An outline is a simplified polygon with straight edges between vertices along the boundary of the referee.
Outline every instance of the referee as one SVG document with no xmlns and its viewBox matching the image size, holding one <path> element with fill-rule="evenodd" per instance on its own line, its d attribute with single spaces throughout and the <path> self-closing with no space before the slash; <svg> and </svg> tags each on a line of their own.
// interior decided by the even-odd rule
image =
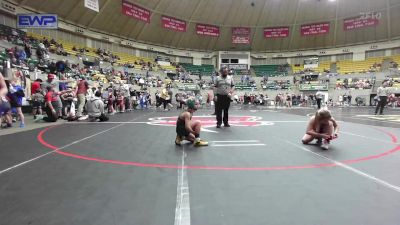
<svg viewBox="0 0 400 225">
<path fill-rule="evenodd" d="M 231 98 L 232 94 L 234 90 L 234 84 L 233 77 L 229 75 L 228 74 L 228 68 L 223 66 L 220 70 L 221 75 L 216 78 L 215 86 L 214 91 L 216 101 L 215 102 L 216 114 L 217 124 L 217 128 L 221 128 L 222 121 L 224 123 L 224 127 L 230 127 L 229 123 L 228 112 L 230 106 Z M 222 116 L 222 111 L 224 114 L 223 118 Z"/>
<path fill-rule="evenodd" d="M 388 82 L 384 81 L 381 86 L 377 89 L 378 103 L 376 107 L 375 114 L 376 116 L 378 112 L 379 109 L 379 114 L 382 115 L 383 115 L 383 110 L 387 103 L 388 95 L 389 95 L 389 91 L 387 87 L 387 83 Z"/>
</svg>

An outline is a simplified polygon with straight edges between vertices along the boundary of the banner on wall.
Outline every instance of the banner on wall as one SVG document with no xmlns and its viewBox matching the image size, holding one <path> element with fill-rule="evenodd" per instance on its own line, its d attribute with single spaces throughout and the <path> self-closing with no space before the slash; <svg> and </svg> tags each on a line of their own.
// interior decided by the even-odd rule
<svg viewBox="0 0 400 225">
<path fill-rule="evenodd" d="M 268 28 L 264 28 L 264 37 L 267 38 L 284 38 L 289 36 L 289 27 L 270 27 Z"/>
<path fill-rule="evenodd" d="M 165 16 L 161 16 L 161 19 L 162 25 L 164 28 L 176 31 L 182 32 L 186 32 L 186 22 L 182 20 L 177 19 L 172 17 Z"/>
<path fill-rule="evenodd" d="M 58 27 L 58 16 L 55 14 L 18 14 L 17 17 L 17 28 L 20 29 L 36 28 L 45 29 L 57 29 Z"/>
<path fill-rule="evenodd" d="M 378 14 L 374 14 L 370 16 L 361 16 L 349 18 L 345 19 L 344 22 L 343 26 L 345 31 L 357 29 L 366 27 L 370 27 L 379 25 L 381 15 L 380 13 Z"/>
<path fill-rule="evenodd" d="M 317 90 L 323 91 L 327 91 L 329 89 L 329 85 L 327 84 L 300 84 L 299 87 L 300 91 L 319 91 Z"/>
<path fill-rule="evenodd" d="M 219 37 L 220 33 L 219 27 L 213 25 L 201 24 L 197 24 L 196 27 L 196 33 L 200 35 L 216 37 Z"/>
<path fill-rule="evenodd" d="M 329 33 L 330 27 L 330 23 L 328 22 L 324 22 L 326 23 L 318 23 L 301 25 L 301 35 L 304 36 L 316 35 L 325 34 Z"/>
<path fill-rule="evenodd" d="M 251 29 L 246 27 L 236 27 L 232 28 L 232 43 L 235 44 L 250 44 L 250 41 Z"/>
<path fill-rule="evenodd" d="M 246 70 L 248 69 L 248 65 L 246 64 L 221 64 L 221 67 L 226 67 L 230 70 Z"/>
<path fill-rule="evenodd" d="M 98 0 L 86 0 L 84 1 L 84 5 L 87 9 L 88 8 L 97 12 L 99 12 L 99 4 Z"/>
<path fill-rule="evenodd" d="M 147 23 L 150 23 L 151 12 L 148 10 L 125 0 L 123 0 L 122 3 L 122 13 L 127 16 L 143 21 Z"/>
<path fill-rule="evenodd" d="M 308 59 L 304 59 L 304 68 L 307 69 L 311 69 L 318 68 L 319 66 L 319 58 L 306 58 Z"/>
</svg>

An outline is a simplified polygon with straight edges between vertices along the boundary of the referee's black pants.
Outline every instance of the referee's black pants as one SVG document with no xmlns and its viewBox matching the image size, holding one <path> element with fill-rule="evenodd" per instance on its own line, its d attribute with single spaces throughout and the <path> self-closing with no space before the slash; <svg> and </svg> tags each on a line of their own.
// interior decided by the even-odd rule
<svg viewBox="0 0 400 225">
<path fill-rule="evenodd" d="M 230 124 L 229 123 L 229 117 L 228 113 L 231 101 L 230 97 L 227 95 L 217 95 L 217 102 L 215 103 L 216 113 L 217 125 L 221 125 L 223 121 L 224 125 Z M 224 113 L 223 117 L 222 118 L 222 113 Z"/>
<path fill-rule="evenodd" d="M 383 114 L 383 110 L 387 103 L 387 96 L 379 96 L 379 100 L 377 105 L 376 107 L 375 114 L 377 114 L 378 112 L 379 109 L 379 113 L 381 115 Z"/>
<path fill-rule="evenodd" d="M 317 105 L 318 109 L 321 109 L 321 105 L 322 99 L 317 98 L 319 99 L 315 100 L 317 101 Z"/>
</svg>

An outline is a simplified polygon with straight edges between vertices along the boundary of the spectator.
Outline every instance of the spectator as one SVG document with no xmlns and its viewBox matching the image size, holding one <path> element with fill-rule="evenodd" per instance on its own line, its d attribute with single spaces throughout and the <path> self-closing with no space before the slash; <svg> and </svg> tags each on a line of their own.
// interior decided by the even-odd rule
<svg viewBox="0 0 400 225">
<path fill-rule="evenodd" d="M 30 75 L 26 75 L 25 78 L 25 87 L 24 92 L 26 96 L 26 99 L 30 100 L 31 98 L 32 91 L 31 90 L 32 83 L 30 79 Z"/>
<path fill-rule="evenodd" d="M 59 91 L 63 91 L 67 90 L 68 84 L 67 86 L 68 82 L 66 80 L 65 76 L 62 75 L 60 79 L 58 87 L 59 87 Z"/>
<path fill-rule="evenodd" d="M 42 109 L 42 107 L 44 103 L 44 97 L 41 89 L 40 88 L 35 90 L 36 93 L 32 95 L 32 100 L 31 98 L 32 106 L 32 114 L 34 115 L 34 119 L 36 119 L 37 115 L 41 115 L 43 114 Z"/>
<path fill-rule="evenodd" d="M 347 97 L 348 101 L 348 105 L 351 106 L 352 97 L 350 93 Z"/>
<path fill-rule="evenodd" d="M 25 53 L 24 49 L 20 48 L 17 48 L 16 57 L 17 55 L 17 63 L 20 64 L 22 63 L 20 62 L 25 62 L 25 61 L 27 57 L 26 52 Z"/>
<path fill-rule="evenodd" d="M 46 52 L 44 45 L 42 43 L 40 44 L 39 45 L 39 46 L 36 51 L 36 54 L 39 61 L 39 63 L 43 65 L 44 63 Z"/>
<path fill-rule="evenodd" d="M 131 103 L 130 103 L 132 107 L 132 111 L 134 108 L 135 110 L 138 105 L 138 100 L 136 91 L 135 91 L 132 86 L 130 89 L 130 95 Z"/>
<path fill-rule="evenodd" d="M 144 109 L 148 109 L 148 98 L 145 93 L 141 93 L 139 98 L 140 100 L 140 105 L 142 110 Z"/>
<path fill-rule="evenodd" d="M 12 125 L 11 110 L 11 106 L 6 96 L 7 96 L 8 90 L 7 85 L 4 78 L 2 74 L 0 72 L 0 120 L 2 116 L 3 117 L 5 118 L 7 125 L 7 127 L 11 127 Z"/>
<path fill-rule="evenodd" d="M 124 85 L 121 89 L 122 95 L 124 96 L 124 100 L 125 102 L 124 101 L 125 110 L 130 111 L 131 111 L 131 102 L 129 89 L 128 85 Z"/>
<path fill-rule="evenodd" d="M 378 103 L 376 107 L 375 114 L 376 115 L 378 114 L 378 110 L 380 115 L 383 115 L 383 110 L 387 103 L 388 96 L 390 95 L 389 90 L 387 87 L 388 86 L 387 81 L 384 81 L 381 86 L 377 89 Z"/>
<path fill-rule="evenodd" d="M 177 105 L 177 109 L 183 109 L 184 99 L 181 93 L 177 93 L 175 96 L 176 101 L 178 105 Z"/>
<path fill-rule="evenodd" d="M 31 85 L 31 95 L 33 95 L 37 93 L 37 90 L 41 89 L 39 90 L 42 91 L 41 88 L 41 83 L 44 82 L 40 79 L 36 79 Z"/>
<path fill-rule="evenodd" d="M 169 98 L 167 103 L 170 109 L 173 108 L 172 101 L 173 92 L 171 88 L 168 88 L 168 94 Z"/>
<path fill-rule="evenodd" d="M 286 101 L 287 107 L 291 108 L 292 106 L 292 95 L 288 93 L 286 93 Z"/>
<path fill-rule="evenodd" d="M 121 113 L 124 112 L 125 112 L 125 103 L 124 96 L 121 91 L 118 91 L 116 97 L 117 95 L 116 99 L 117 97 L 117 112 Z"/>
<path fill-rule="evenodd" d="M 32 53 L 31 46 L 30 44 L 26 43 L 24 45 L 24 49 L 26 54 L 26 58 L 29 58 L 27 59 L 31 58 Z"/>
<path fill-rule="evenodd" d="M 47 117 L 43 118 L 46 122 L 56 122 L 58 119 L 58 115 L 57 111 L 58 107 L 59 107 L 58 102 L 59 97 L 57 91 L 56 93 L 53 87 L 54 86 L 47 86 L 46 89 L 47 92 L 45 98 L 45 109 Z"/>
<path fill-rule="evenodd" d="M 49 48 L 50 47 L 50 43 L 47 38 L 44 37 L 43 40 L 43 42 L 42 42 L 46 48 Z"/>
<path fill-rule="evenodd" d="M 57 45 L 57 43 L 54 39 L 53 37 L 50 41 L 50 44 L 53 45 Z"/>
<path fill-rule="evenodd" d="M 7 95 L 10 101 L 11 107 L 14 108 L 15 108 L 20 120 L 20 128 L 24 128 L 25 126 L 24 113 L 23 115 L 22 108 L 22 98 L 25 97 L 24 91 L 20 85 L 17 85 L 17 82 L 14 78 L 11 82 L 11 83 L 7 81 L 6 82 L 8 89 L 8 95 Z"/>
<path fill-rule="evenodd" d="M 168 91 L 169 92 L 167 88 L 166 87 L 161 91 L 160 100 L 162 101 L 164 110 L 167 111 L 170 109 L 166 106 L 169 106 L 169 102 L 171 98 L 172 97 L 168 95 Z"/>
<path fill-rule="evenodd" d="M 89 85 L 87 81 L 86 81 L 84 77 L 79 81 L 79 82 L 77 86 L 77 96 L 78 100 L 77 111 L 77 117 L 81 117 L 82 115 L 85 104 L 87 91 L 89 89 Z"/>
<path fill-rule="evenodd" d="M 60 96 L 63 104 L 63 114 L 66 118 L 70 118 L 74 116 L 72 115 L 76 113 L 75 112 L 71 112 L 72 106 L 75 96 L 74 90 L 70 87 L 68 87 L 66 91 Z"/>
<path fill-rule="evenodd" d="M 322 93 L 319 89 L 316 94 L 316 100 L 318 109 L 321 109 L 322 97 L 323 99 L 324 93 Z"/>
<path fill-rule="evenodd" d="M 112 87 L 111 89 L 110 87 L 108 90 L 108 113 L 113 115 L 115 112 L 114 105 L 115 101 L 115 97 L 113 91 Z"/>
<path fill-rule="evenodd" d="M 59 72 L 64 73 L 66 68 L 66 65 L 64 60 L 59 60 L 61 61 L 57 61 L 57 63 L 55 65 L 57 72 Z"/>
<path fill-rule="evenodd" d="M 85 106 L 87 113 L 88 111 L 89 118 L 92 122 L 93 121 L 99 120 L 101 122 L 110 120 L 109 119 L 105 114 L 104 108 L 104 104 L 101 98 L 101 94 L 102 95 L 100 91 L 96 91 L 94 97 L 88 100 Z"/>
<path fill-rule="evenodd" d="M 58 101 L 57 107 L 54 108 L 59 116 L 60 117 L 62 117 L 62 103 L 61 98 L 60 98 L 58 93 L 59 87 L 59 83 L 54 80 L 55 79 L 55 75 L 53 74 L 48 74 L 48 79 L 44 82 L 41 85 L 41 89 L 46 91 L 47 93 L 48 88 L 46 87 L 51 86 L 55 94 L 54 98 L 57 99 L 57 103 Z"/>
</svg>

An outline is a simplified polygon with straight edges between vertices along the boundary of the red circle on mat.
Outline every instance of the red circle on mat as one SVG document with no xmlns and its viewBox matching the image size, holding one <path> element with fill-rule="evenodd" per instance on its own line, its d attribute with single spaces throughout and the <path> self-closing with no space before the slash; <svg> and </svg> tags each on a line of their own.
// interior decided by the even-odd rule
<svg viewBox="0 0 400 225">
<path fill-rule="evenodd" d="M 182 169 L 182 168 L 189 169 L 214 170 L 239 171 L 255 171 L 278 170 L 307 169 L 313 168 L 330 167 L 334 167 L 338 165 L 334 163 L 314 164 L 307 165 L 289 166 L 256 167 L 234 167 L 212 166 L 199 166 L 191 165 L 183 166 L 171 164 L 158 164 L 146 163 L 123 161 L 115 160 L 111 160 L 80 155 L 67 152 L 59 150 L 59 147 L 50 144 L 43 139 L 43 135 L 49 130 L 55 127 L 49 127 L 39 132 L 37 137 L 38 141 L 44 146 L 53 150 L 58 154 L 73 158 L 84 160 L 97 162 L 107 164 L 111 164 L 140 167 L 159 168 Z M 391 138 L 391 142 L 397 146 L 392 149 L 388 150 L 380 154 L 365 157 L 356 159 L 340 161 L 342 163 L 347 164 L 351 164 L 380 158 L 394 153 L 400 150 L 400 145 L 398 145 L 398 141 L 397 137 L 393 134 L 389 132 L 383 130 L 379 130 L 387 135 Z"/>
</svg>

